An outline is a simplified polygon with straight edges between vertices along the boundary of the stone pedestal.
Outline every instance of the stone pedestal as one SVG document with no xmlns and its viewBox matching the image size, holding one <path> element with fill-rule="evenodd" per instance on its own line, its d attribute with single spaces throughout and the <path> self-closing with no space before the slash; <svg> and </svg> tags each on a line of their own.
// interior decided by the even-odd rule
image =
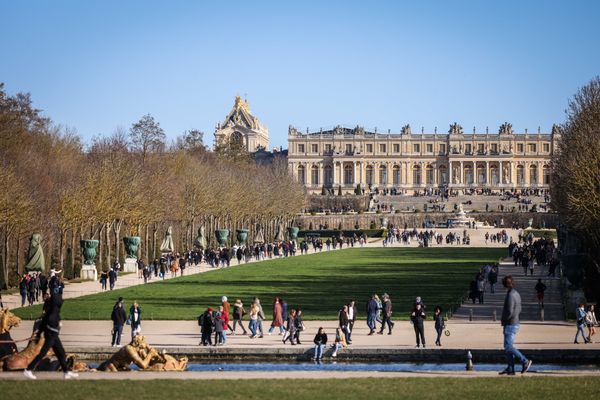
<svg viewBox="0 0 600 400">
<path fill-rule="evenodd" d="M 94 281 L 98 280 L 98 276 L 97 272 L 96 267 L 95 265 L 88 265 L 84 264 L 81 269 L 80 274 L 80 278 L 83 280 L 90 280 Z"/>
<path fill-rule="evenodd" d="M 130 273 L 128 272 L 137 273 L 137 259 L 133 258 L 126 258 L 125 260 L 123 272 Z"/>
</svg>

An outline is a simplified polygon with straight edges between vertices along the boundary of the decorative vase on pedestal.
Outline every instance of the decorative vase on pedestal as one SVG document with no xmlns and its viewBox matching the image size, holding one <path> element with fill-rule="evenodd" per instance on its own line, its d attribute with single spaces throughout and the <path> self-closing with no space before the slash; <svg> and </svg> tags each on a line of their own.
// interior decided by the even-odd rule
<svg viewBox="0 0 600 400">
<path fill-rule="evenodd" d="M 219 242 L 219 247 L 225 247 L 226 242 L 229 236 L 229 230 L 227 229 L 217 229 L 216 231 L 215 229 L 215 234 L 218 244 Z"/>
<path fill-rule="evenodd" d="M 80 278 L 84 280 L 97 280 L 97 272 L 95 264 L 96 252 L 97 247 L 100 241 L 96 240 L 80 240 L 80 245 L 84 259 L 84 263 L 81 269 Z"/>
<path fill-rule="evenodd" d="M 124 246 L 125 244 L 126 257 L 123 270 L 125 272 L 130 272 L 137 273 L 137 252 L 139 247 L 141 243 L 141 238 L 137 236 L 128 236 L 123 238 Z"/>
<path fill-rule="evenodd" d="M 297 239 L 299 231 L 299 228 L 297 227 L 288 227 L 287 229 L 288 235 L 288 239 L 295 242 Z"/>
<path fill-rule="evenodd" d="M 238 243 L 240 246 L 244 246 L 246 244 L 248 237 L 249 230 L 247 229 L 239 229 L 237 230 L 236 231 L 236 235 L 238 242 Z"/>
</svg>

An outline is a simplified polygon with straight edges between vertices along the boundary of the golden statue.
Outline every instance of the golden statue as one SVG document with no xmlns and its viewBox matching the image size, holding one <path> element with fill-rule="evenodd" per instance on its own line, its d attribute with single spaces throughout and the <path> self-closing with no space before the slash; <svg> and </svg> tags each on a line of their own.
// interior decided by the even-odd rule
<svg viewBox="0 0 600 400">
<path fill-rule="evenodd" d="M 18 350 L 16 345 L 10 335 L 10 329 L 14 327 L 18 327 L 21 321 L 22 320 L 7 309 L 2 309 L 0 312 L 0 360 L 6 356 L 16 353 Z"/>
<path fill-rule="evenodd" d="M 112 355 L 110 359 L 102 363 L 98 368 L 99 371 L 108 371 L 113 372 L 130 370 L 130 366 L 132 363 L 142 370 L 157 371 L 184 371 L 187 366 L 188 358 L 184 357 L 177 359 L 163 352 L 159 352 L 147 343 L 144 336 L 137 335 L 128 345 L 124 346 Z"/>
</svg>

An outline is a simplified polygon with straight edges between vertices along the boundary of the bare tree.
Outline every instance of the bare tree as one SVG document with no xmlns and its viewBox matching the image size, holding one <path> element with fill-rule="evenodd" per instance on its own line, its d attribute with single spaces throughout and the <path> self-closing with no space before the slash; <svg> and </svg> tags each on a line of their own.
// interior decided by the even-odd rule
<svg viewBox="0 0 600 400">
<path fill-rule="evenodd" d="M 148 153 L 155 152 L 159 152 L 164 149 L 166 136 L 163 129 L 160 126 L 150 114 L 146 114 L 137 122 L 132 125 L 130 129 L 130 142 L 132 150 L 141 154 L 142 164 L 145 164 Z"/>
</svg>

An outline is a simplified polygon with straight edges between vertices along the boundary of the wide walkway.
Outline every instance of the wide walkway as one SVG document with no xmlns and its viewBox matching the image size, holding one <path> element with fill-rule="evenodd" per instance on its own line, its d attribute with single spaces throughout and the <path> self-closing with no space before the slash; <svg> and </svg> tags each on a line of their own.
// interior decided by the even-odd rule
<svg viewBox="0 0 600 400">
<path fill-rule="evenodd" d="M 532 322 L 523 324 L 515 342 L 520 349 L 600 349 L 600 337 L 596 338 L 596 343 L 575 345 L 573 341 L 576 330 L 574 324 L 563 322 Z M 456 349 L 501 349 L 503 345 L 502 329 L 499 322 L 461 322 L 450 320 L 447 325 L 451 335 L 442 337 L 443 348 Z M 142 324 L 142 333 L 153 346 L 163 348 L 198 347 L 200 336 L 199 328 L 196 321 L 154 321 L 144 320 Z M 110 345 L 112 325 L 111 321 L 62 321 L 61 339 L 66 348 L 84 348 L 109 349 Z M 305 321 L 306 329 L 301 335 L 302 346 L 293 346 L 282 343 L 281 337 L 276 331 L 271 335 L 265 334 L 270 322 L 264 322 L 265 336 L 261 339 L 251 339 L 247 336 L 240 334 L 228 337 L 226 347 L 244 348 L 249 349 L 256 348 L 311 347 L 316 333 L 319 327 L 324 327 L 330 341 L 334 340 L 337 321 Z M 409 349 L 415 346 L 415 336 L 413 326 L 407 321 L 396 321 L 392 335 L 377 335 L 368 336 L 368 329 L 365 321 L 357 321 L 352 336 L 352 348 L 361 348 L 370 349 L 395 347 Z M 30 337 L 32 330 L 32 321 L 23 321 L 19 327 L 11 330 L 11 337 L 16 340 Z M 431 320 L 425 320 L 425 331 L 427 347 L 434 349 L 435 329 Z M 126 325 L 122 339 L 122 345 L 130 339 L 131 328 Z"/>
<path fill-rule="evenodd" d="M 499 272 L 498 283 L 494 294 L 491 293 L 490 284 L 486 285 L 483 304 L 473 304 L 471 300 L 467 300 L 455 313 L 451 319 L 456 320 L 468 320 L 472 312 L 474 321 L 491 321 L 495 312 L 496 317 L 499 322 L 501 316 L 506 292 L 501 283 L 503 276 L 512 275 L 516 283 L 516 289 L 522 298 L 522 312 L 520 317 L 521 321 L 540 321 L 542 309 L 538 302 L 535 289 L 537 282 L 540 277 L 547 288 L 545 295 L 543 312 L 545 321 L 565 321 L 565 314 L 563 306 L 560 282 L 560 278 L 547 278 L 548 268 L 540 267 L 536 264 L 534 270 L 534 275 L 524 275 L 523 268 L 514 266 L 512 259 L 506 259 L 499 265 Z"/>
</svg>

